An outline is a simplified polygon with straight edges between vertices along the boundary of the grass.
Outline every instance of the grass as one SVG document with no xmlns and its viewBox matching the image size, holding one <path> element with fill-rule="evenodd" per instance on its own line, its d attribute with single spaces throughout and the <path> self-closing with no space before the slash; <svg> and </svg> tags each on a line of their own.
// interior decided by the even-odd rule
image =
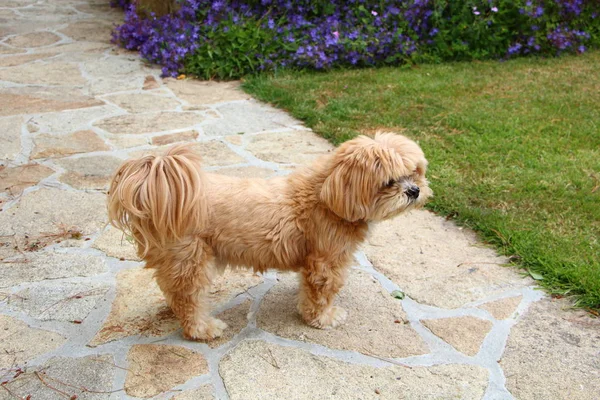
<svg viewBox="0 0 600 400">
<path fill-rule="evenodd" d="M 378 129 L 394 130 L 417 140 L 423 148 L 430 162 L 429 176 L 435 196 L 428 208 L 477 230 L 485 241 L 494 245 L 517 265 L 523 268 L 552 294 L 559 296 L 573 295 L 576 306 L 588 308 L 595 313 L 600 309 L 600 72 L 600 52 L 583 55 L 550 59 L 528 58 L 505 62 L 458 63 L 410 67 L 335 71 L 326 73 L 287 72 L 276 75 L 249 78 L 244 84 L 245 90 L 259 98 L 287 110 L 334 144 L 338 144 L 360 133 L 368 133 Z"/>
</svg>

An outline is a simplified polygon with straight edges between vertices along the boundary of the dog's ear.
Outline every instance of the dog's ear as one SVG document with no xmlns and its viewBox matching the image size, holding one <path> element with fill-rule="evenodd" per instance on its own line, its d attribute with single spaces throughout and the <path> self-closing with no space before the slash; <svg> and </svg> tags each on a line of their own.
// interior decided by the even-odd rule
<svg viewBox="0 0 600 400">
<path fill-rule="evenodd" d="M 386 150 L 377 145 L 371 138 L 361 136 L 342 145 L 333 156 L 331 173 L 325 180 L 320 193 L 320 199 L 328 208 L 341 218 L 352 222 L 367 219 L 376 195 L 390 170 L 390 165 L 391 160 Z"/>
</svg>

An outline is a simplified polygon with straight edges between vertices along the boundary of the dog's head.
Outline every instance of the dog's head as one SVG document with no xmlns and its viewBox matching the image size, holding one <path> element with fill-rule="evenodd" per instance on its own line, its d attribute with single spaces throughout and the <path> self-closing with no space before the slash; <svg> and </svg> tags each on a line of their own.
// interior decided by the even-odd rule
<svg viewBox="0 0 600 400">
<path fill-rule="evenodd" d="M 336 151 L 330 164 L 331 172 L 321 188 L 320 198 L 327 207 L 340 217 L 349 221 L 379 221 L 391 218 L 409 209 L 421 207 L 432 194 L 425 177 L 427 162 L 421 149 L 415 142 L 403 136 L 390 133 L 378 133 L 373 137 L 360 136 L 341 145 Z"/>
</svg>

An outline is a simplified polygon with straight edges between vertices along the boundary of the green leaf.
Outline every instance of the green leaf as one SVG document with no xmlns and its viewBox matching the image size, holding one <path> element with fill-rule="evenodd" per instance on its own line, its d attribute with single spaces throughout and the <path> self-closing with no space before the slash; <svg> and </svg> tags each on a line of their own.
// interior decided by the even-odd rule
<svg viewBox="0 0 600 400">
<path fill-rule="evenodd" d="M 535 280 L 542 280 L 544 279 L 543 275 L 540 274 L 536 272 L 532 271 L 528 269 L 528 272 L 531 277 Z"/>
<path fill-rule="evenodd" d="M 391 294 L 391 296 L 397 299 L 399 299 L 401 300 L 405 298 L 405 293 L 399 290 L 394 290 Z"/>
</svg>

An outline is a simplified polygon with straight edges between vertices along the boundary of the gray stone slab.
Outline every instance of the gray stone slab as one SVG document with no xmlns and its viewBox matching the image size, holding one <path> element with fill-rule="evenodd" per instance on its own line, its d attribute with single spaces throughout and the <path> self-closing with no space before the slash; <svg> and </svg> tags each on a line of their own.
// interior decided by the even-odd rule
<svg viewBox="0 0 600 400">
<path fill-rule="evenodd" d="M 87 400 L 119 399 L 118 392 L 113 392 L 112 383 L 117 369 L 112 355 L 93 355 L 88 357 L 76 358 L 58 357 L 50 359 L 43 367 L 22 375 L 9 381 L 6 386 L 10 392 L 4 390 L 0 391 L 0 400 L 29 397 L 33 400 L 54 400 L 64 398 Z"/>
<path fill-rule="evenodd" d="M 428 347 L 408 323 L 407 317 L 400 301 L 394 298 L 376 281 L 368 274 L 360 271 L 352 270 L 346 284 L 335 301 L 335 305 L 342 307 L 349 313 L 344 324 L 333 329 L 321 330 L 308 326 L 301 318 L 296 309 L 298 284 L 295 274 L 279 275 L 280 282 L 270 290 L 263 300 L 257 319 L 257 326 L 279 336 L 295 340 L 310 342 L 336 349 L 354 351 L 365 354 L 391 358 L 406 357 L 428 353 Z"/>
<path fill-rule="evenodd" d="M 0 118 L 0 161 L 5 163 L 9 161 L 14 161 L 21 150 L 21 129 L 23 118 L 21 117 L 11 117 L 7 118 Z"/>
<path fill-rule="evenodd" d="M 27 282 L 34 282 L 52 279 L 80 276 L 93 276 L 107 271 L 107 266 L 104 260 L 96 255 L 65 253 L 51 250 L 40 252 L 28 252 L 14 262 L 6 260 L 0 263 L 0 287 L 8 287 Z"/>
<path fill-rule="evenodd" d="M 269 130 L 280 129 L 300 123 L 291 117 L 285 112 L 255 101 L 243 101 L 221 105 L 217 109 L 224 119 L 210 122 L 203 126 L 204 132 L 208 135 L 228 135 L 240 133 L 254 133 Z"/>
<path fill-rule="evenodd" d="M 29 237 L 28 243 L 36 240 L 45 241 L 55 237 L 58 241 L 67 237 L 61 237 L 61 233 L 69 229 L 78 230 L 83 235 L 90 235 L 100 230 L 106 224 L 106 195 L 99 193 L 93 193 L 77 192 L 57 189 L 43 188 L 23 195 L 18 204 L 11 208 L 0 212 L 0 236 L 16 235 L 18 238 Z"/>
<path fill-rule="evenodd" d="M 244 341 L 222 359 L 218 369 L 231 400 L 254 398 L 267 399 L 463 399 L 481 399 L 487 386 L 488 374 L 483 367 L 465 365 L 447 365 L 409 368 L 398 366 L 380 368 L 346 363 L 332 358 L 317 356 L 303 350 L 257 341 Z"/>
<path fill-rule="evenodd" d="M 600 394 L 600 320 L 592 317 L 583 311 L 573 311 L 568 300 L 556 301 L 545 299 L 537 303 L 533 304 L 512 330 L 509 337 L 505 353 L 500 363 L 506 377 L 506 386 L 515 398 L 526 400 L 556 399 L 585 400 L 597 399 Z"/>
<path fill-rule="evenodd" d="M 97 283 L 87 283 L 51 282 L 42 282 L 34 287 L 22 290 L 13 295 L 9 296 L 9 305 L 22 310 L 33 317 L 40 320 L 54 320 L 80 323 L 86 318 L 89 313 L 104 296 L 109 288 L 108 285 Z"/>
<path fill-rule="evenodd" d="M 506 258 L 500 256 L 492 249 L 481 244 L 473 232 L 459 227 L 454 223 L 427 211 L 417 210 L 391 220 L 375 224 L 368 240 L 362 247 L 368 258 L 376 269 L 384 274 L 405 291 L 407 295 L 421 303 L 444 308 L 457 308 L 469 303 L 511 290 L 521 289 L 532 284 L 531 280 L 522 278 L 517 271 L 503 265 L 507 263 Z"/>
</svg>

